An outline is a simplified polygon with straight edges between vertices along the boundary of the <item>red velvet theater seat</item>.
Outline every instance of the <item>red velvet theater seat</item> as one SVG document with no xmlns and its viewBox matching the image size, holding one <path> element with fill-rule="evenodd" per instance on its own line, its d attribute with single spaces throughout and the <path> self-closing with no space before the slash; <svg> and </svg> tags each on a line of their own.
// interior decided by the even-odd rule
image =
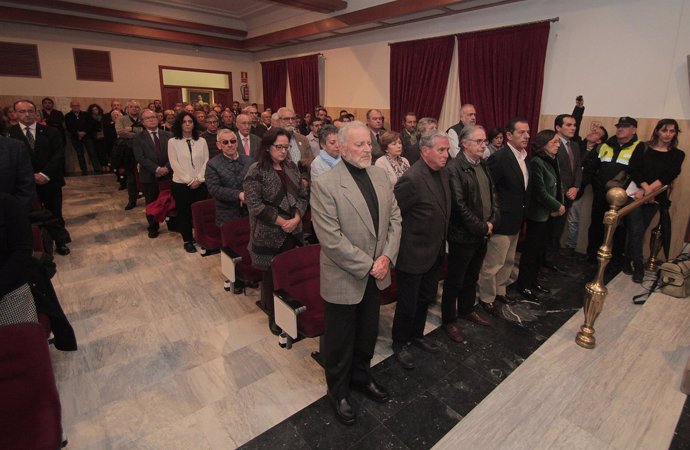
<svg viewBox="0 0 690 450">
<path fill-rule="evenodd" d="M 215 200 L 210 199 L 193 203 L 191 207 L 193 226 L 195 235 L 195 239 L 202 248 L 200 252 L 202 256 L 218 253 L 222 243 L 220 230 L 215 223 L 216 213 L 215 204 Z"/>
<path fill-rule="evenodd" d="M 251 265 L 251 259 L 247 248 L 250 238 L 250 228 L 248 216 L 236 220 L 225 222 L 221 228 L 221 242 L 222 246 L 221 261 L 221 268 L 222 272 L 226 278 L 224 286 L 225 290 L 229 291 L 236 283 L 243 287 L 249 284 L 253 284 L 261 280 L 262 276 L 262 272 Z"/>
<path fill-rule="evenodd" d="M 33 323 L 24 323 L 0 327 L 0 450 L 55 450 L 61 448 L 62 433 L 61 422 L 61 408 L 44 332 L 40 324 Z"/>
<path fill-rule="evenodd" d="M 324 301 L 320 295 L 320 270 L 319 263 L 320 245 L 310 245 L 293 249 L 280 254 L 275 257 L 272 264 L 272 269 L 275 293 L 276 323 L 294 340 L 304 337 L 315 337 L 324 333 Z"/>
</svg>

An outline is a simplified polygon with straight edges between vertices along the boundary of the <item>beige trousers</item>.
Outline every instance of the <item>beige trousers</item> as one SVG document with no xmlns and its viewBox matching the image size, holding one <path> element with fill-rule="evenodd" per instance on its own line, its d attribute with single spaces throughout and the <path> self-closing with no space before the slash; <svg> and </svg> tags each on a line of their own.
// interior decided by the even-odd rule
<svg viewBox="0 0 690 450">
<path fill-rule="evenodd" d="M 487 244 L 487 252 L 479 275 L 478 284 L 478 294 L 481 301 L 488 303 L 492 303 L 495 299 L 496 295 L 506 295 L 506 288 L 509 284 L 515 261 L 516 248 L 518 241 L 519 233 L 514 235 L 492 235 Z"/>
</svg>

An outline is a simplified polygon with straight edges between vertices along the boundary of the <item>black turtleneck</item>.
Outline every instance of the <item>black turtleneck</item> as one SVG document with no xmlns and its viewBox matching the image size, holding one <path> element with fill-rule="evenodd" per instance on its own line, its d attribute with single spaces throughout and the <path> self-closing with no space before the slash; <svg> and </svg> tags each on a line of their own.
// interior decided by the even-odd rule
<svg viewBox="0 0 690 450">
<path fill-rule="evenodd" d="M 378 236 L 379 221 L 378 208 L 378 199 L 373 185 L 367 173 L 365 168 L 359 168 L 349 163 L 343 159 L 345 165 L 361 192 L 366 202 L 376 231 L 376 235 Z"/>
</svg>

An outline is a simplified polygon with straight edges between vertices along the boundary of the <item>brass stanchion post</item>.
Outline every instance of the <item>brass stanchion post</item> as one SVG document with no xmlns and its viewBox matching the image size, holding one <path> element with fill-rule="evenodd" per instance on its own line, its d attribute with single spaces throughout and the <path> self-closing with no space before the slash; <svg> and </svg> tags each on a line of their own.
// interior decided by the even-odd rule
<svg viewBox="0 0 690 450">
<path fill-rule="evenodd" d="M 604 215 L 605 235 L 604 240 L 597 254 L 599 264 L 595 279 L 586 285 L 585 290 L 584 311 L 585 321 L 576 337 L 576 343 L 584 348 L 593 349 L 596 344 L 594 323 L 601 312 L 608 292 L 604 282 L 604 275 L 606 267 L 612 257 L 612 240 L 619 218 L 618 210 L 626 203 L 627 195 L 623 188 L 612 188 L 607 193 L 606 198 L 611 208 Z"/>
<path fill-rule="evenodd" d="M 650 240 L 650 255 L 645 267 L 649 272 L 654 272 L 658 269 L 659 265 L 659 261 L 657 256 L 662 246 L 662 234 L 661 230 L 662 226 L 660 220 L 659 224 L 651 231 Z"/>
</svg>

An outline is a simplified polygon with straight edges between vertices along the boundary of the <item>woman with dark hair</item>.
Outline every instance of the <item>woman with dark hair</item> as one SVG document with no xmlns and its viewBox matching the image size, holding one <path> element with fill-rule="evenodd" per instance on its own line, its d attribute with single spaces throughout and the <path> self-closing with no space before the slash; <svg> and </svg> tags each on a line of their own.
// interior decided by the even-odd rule
<svg viewBox="0 0 690 450">
<path fill-rule="evenodd" d="M 500 128 L 495 128 L 490 131 L 487 138 L 489 143 L 486 147 L 484 154 L 482 158 L 486 159 L 494 153 L 503 146 L 504 138 L 504 129 Z"/>
<path fill-rule="evenodd" d="M 171 193 L 175 201 L 177 214 L 176 225 L 183 238 L 185 252 L 196 253 L 192 231 L 191 205 L 196 202 L 207 198 L 208 194 L 205 182 L 205 171 L 209 156 L 206 139 L 199 139 L 198 124 L 194 115 L 186 111 L 181 111 L 173 124 L 173 139 L 168 140 L 168 153 L 170 165 L 173 171 L 173 176 L 171 188 Z"/>
<path fill-rule="evenodd" d="M 300 179 L 300 174 L 296 164 L 287 158 L 289 149 L 290 133 L 283 128 L 272 128 L 263 136 L 256 163 L 251 165 L 243 182 L 243 188 L 245 195 L 245 202 L 249 211 L 250 225 L 251 230 L 249 248 L 253 266 L 264 271 L 261 286 L 261 300 L 269 316 L 269 328 L 273 334 L 280 334 L 280 329 L 274 324 L 273 285 L 271 266 L 273 259 L 276 255 L 302 244 L 302 219 L 308 204 L 308 194 Z"/>
<path fill-rule="evenodd" d="M 410 167 L 409 161 L 404 157 L 402 157 L 402 150 L 403 148 L 400 133 L 393 131 L 385 131 L 380 138 L 380 146 L 384 153 L 384 156 L 377 159 L 374 166 L 383 168 L 386 172 L 393 188 L 398 180 Z"/>
<path fill-rule="evenodd" d="M 101 167 L 101 171 L 108 172 L 108 166 L 109 158 L 106 152 L 106 147 L 102 124 L 104 112 L 101 106 L 97 104 L 90 104 L 87 110 L 94 122 L 93 127 L 92 135 L 98 160 Z"/>
<path fill-rule="evenodd" d="M 629 202 L 649 194 L 656 189 L 664 185 L 670 185 L 680 173 L 685 154 L 677 147 L 680 130 L 677 120 L 665 118 L 659 121 L 655 127 L 647 144 L 644 152 L 634 152 L 630 160 L 628 173 L 633 187 L 637 187 Z M 663 192 L 654 199 L 630 212 L 626 219 L 627 231 L 626 256 L 632 261 L 633 269 L 632 278 L 635 283 L 642 283 L 644 276 L 643 253 L 643 246 L 644 234 L 652 219 L 660 207 L 668 210 L 670 203 L 667 192 Z M 629 186 L 628 192 L 632 191 Z"/>
<path fill-rule="evenodd" d="M 560 175 L 559 165 L 556 157 L 560 144 L 560 140 L 557 134 L 552 130 L 542 130 L 536 136 L 532 144 L 533 157 L 529 164 L 529 183 L 527 197 L 527 207 L 526 214 L 527 230 L 524 248 L 520 258 L 519 276 L 517 282 L 521 295 L 529 300 L 538 301 L 536 292 L 549 293 L 550 291 L 537 283 L 538 270 L 544 261 L 546 249 L 552 233 L 553 223 L 555 217 L 561 216 L 565 213 L 564 196 Z"/>
</svg>

